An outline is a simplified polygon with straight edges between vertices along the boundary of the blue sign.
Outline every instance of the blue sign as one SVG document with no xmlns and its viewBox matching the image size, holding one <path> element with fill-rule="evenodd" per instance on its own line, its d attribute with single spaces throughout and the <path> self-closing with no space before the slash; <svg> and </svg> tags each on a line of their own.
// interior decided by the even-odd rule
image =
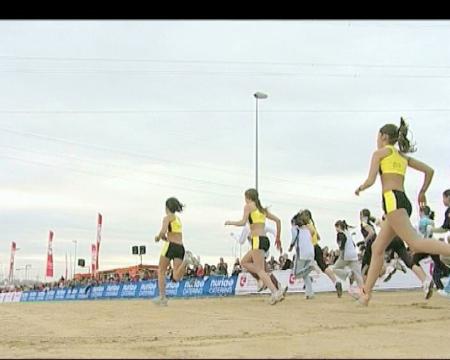
<svg viewBox="0 0 450 360">
<path fill-rule="evenodd" d="M 45 299 L 46 301 L 50 300 L 54 300 L 54 299 L 56 292 L 55 290 L 48 290 L 45 296 Z"/>
<path fill-rule="evenodd" d="M 92 299 L 101 298 L 103 297 L 103 294 L 105 290 L 106 286 L 102 285 L 98 285 L 100 286 L 96 286 L 92 287 L 90 294 L 90 298 Z"/>
<path fill-rule="evenodd" d="M 39 291 L 37 294 L 36 300 L 39 301 L 44 301 L 45 299 L 46 292 L 44 291 Z"/>
<path fill-rule="evenodd" d="M 103 295 L 103 297 L 111 298 L 115 298 L 119 297 L 119 295 L 122 285 L 120 284 L 110 284 L 112 285 L 107 285 L 105 291 Z"/>
<path fill-rule="evenodd" d="M 204 296 L 216 296 L 235 295 L 235 289 L 237 280 L 237 276 L 228 277 L 224 276 L 222 277 L 210 277 L 207 282 L 207 286 L 205 287 Z"/>
<path fill-rule="evenodd" d="M 126 283 L 128 284 L 123 284 L 120 294 L 120 297 L 123 298 L 129 298 L 136 297 L 138 285 L 135 283 Z"/>
<path fill-rule="evenodd" d="M 150 280 L 135 283 L 115 284 L 105 284 L 101 285 L 71 288 L 57 289 L 45 291 L 28 291 L 22 292 L 20 302 L 42 301 L 63 300 L 107 299 L 120 298 L 152 298 L 159 295 L 158 280 Z M 224 276 L 210 276 L 212 277 L 195 278 L 191 278 L 176 282 L 168 281 L 166 284 L 166 296 L 171 297 L 190 297 L 213 296 L 223 296 L 234 295 L 237 280 L 237 276 L 228 277 Z"/>
<path fill-rule="evenodd" d="M 67 289 L 67 291 L 65 296 L 65 300 L 73 300 L 77 299 L 77 295 L 78 295 L 79 288 L 78 287 L 76 288 L 71 288 Z"/>
<path fill-rule="evenodd" d="M 64 300 L 65 298 L 65 294 L 66 296 L 67 289 L 63 288 L 65 289 L 60 289 L 56 290 L 56 294 L 55 295 L 54 300 Z"/>
<path fill-rule="evenodd" d="M 153 281 L 147 281 L 140 283 L 140 286 L 138 292 L 138 296 L 142 298 L 151 298 L 155 297 L 160 294 L 159 293 L 158 285 L 156 280 L 151 280 Z"/>
<path fill-rule="evenodd" d="M 37 291 L 31 291 L 28 293 L 28 297 L 27 301 L 29 302 L 32 301 L 36 301 L 38 293 Z"/>
<path fill-rule="evenodd" d="M 194 278 L 187 280 L 183 280 L 184 285 L 178 296 L 187 297 L 192 297 L 201 296 L 204 294 L 205 282 L 208 281 L 204 278 Z"/>
<path fill-rule="evenodd" d="M 84 300 L 89 298 L 90 292 L 93 289 L 90 287 L 81 287 L 78 292 L 77 295 L 76 299 L 79 300 Z"/>
<path fill-rule="evenodd" d="M 173 297 L 180 296 L 182 295 L 178 292 L 182 291 L 183 286 L 185 281 L 183 280 L 184 281 L 176 282 L 166 282 L 166 296 L 169 297 Z M 181 290 L 180 288 L 181 286 Z"/>
</svg>

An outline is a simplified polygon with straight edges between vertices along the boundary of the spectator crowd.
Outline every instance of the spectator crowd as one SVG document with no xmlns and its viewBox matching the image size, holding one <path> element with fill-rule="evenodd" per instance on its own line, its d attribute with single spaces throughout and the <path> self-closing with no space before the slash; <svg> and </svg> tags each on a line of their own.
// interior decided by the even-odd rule
<svg viewBox="0 0 450 360">
<path fill-rule="evenodd" d="M 79 286 L 83 286 L 105 284 L 131 283 L 153 279 L 157 279 L 157 273 L 144 270 L 131 277 L 127 272 L 123 276 L 116 274 L 99 278 L 84 278 L 77 280 L 61 278 L 57 281 L 49 282 L 41 282 L 30 285 L 4 285 L 0 286 L 0 292 L 10 292 L 32 290 L 45 291 L 63 288 L 74 288 Z M 207 276 L 237 276 L 239 273 L 247 271 L 241 267 L 239 258 L 236 259 L 232 267 L 229 267 L 222 257 L 216 265 L 206 263 L 196 267 L 190 266 L 186 267 L 185 278 L 201 278 Z M 273 256 L 267 261 L 268 271 L 293 269 L 295 258 L 295 253 L 291 259 L 286 252 L 285 254 L 280 255 L 278 259 Z M 339 256 L 339 250 L 329 250 L 328 247 L 323 247 L 323 253 L 325 264 L 333 265 Z M 170 266 L 165 275 L 171 277 L 172 268 Z"/>
</svg>

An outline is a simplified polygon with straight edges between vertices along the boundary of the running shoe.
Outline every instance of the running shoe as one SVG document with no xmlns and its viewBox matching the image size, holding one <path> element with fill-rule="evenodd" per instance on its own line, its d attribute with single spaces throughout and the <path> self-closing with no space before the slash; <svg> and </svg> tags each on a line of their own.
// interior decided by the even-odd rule
<svg viewBox="0 0 450 360">
<path fill-rule="evenodd" d="M 433 294 L 433 290 L 434 284 L 433 280 L 430 280 L 428 279 L 424 281 L 423 288 L 425 295 L 425 299 L 427 300 L 431 298 Z"/>
<path fill-rule="evenodd" d="M 348 293 L 352 298 L 357 300 L 359 299 L 361 290 L 359 288 L 349 287 L 348 289 Z"/>
<path fill-rule="evenodd" d="M 158 297 L 152 300 L 153 304 L 157 305 L 158 306 L 166 306 L 168 305 L 168 301 L 166 297 L 162 298 L 160 297 Z"/>
<path fill-rule="evenodd" d="M 200 265 L 200 263 L 198 259 L 193 255 L 191 251 L 186 251 L 185 254 L 184 259 L 189 265 L 198 266 Z"/>
<path fill-rule="evenodd" d="M 274 293 L 272 295 L 269 302 L 270 305 L 274 305 L 278 302 L 282 301 L 284 299 L 283 295 L 283 291 L 281 290 L 282 289 L 278 290 Z"/>
<path fill-rule="evenodd" d="M 310 300 L 314 299 L 314 295 L 306 295 L 305 298 L 306 300 Z"/>
<path fill-rule="evenodd" d="M 279 300 L 280 302 L 284 300 L 288 289 L 288 286 L 287 286 L 283 288 L 282 287 L 282 286 L 280 282 L 278 282 L 278 289 L 282 291 L 282 298 Z"/>
<path fill-rule="evenodd" d="M 341 282 L 336 282 L 335 287 L 337 292 L 338 298 L 341 298 L 343 292 L 342 287 L 342 286 Z"/>
<path fill-rule="evenodd" d="M 268 288 L 267 287 L 263 282 L 263 281 L 259 279 L 258 281 L 257 279 L 257 292 L 259 292 L 263 291 Z"/>
</svg>

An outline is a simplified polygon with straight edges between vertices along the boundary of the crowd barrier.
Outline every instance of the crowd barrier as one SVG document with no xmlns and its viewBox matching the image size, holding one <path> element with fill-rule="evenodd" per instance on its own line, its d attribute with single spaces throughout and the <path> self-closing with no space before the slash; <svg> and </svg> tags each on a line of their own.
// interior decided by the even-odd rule
<svg viewBox="0 0 450 360">
<path fill-rule="evenodd" d="M 110 284 L 102 284 L 94 286 L 89 286 L 69 288 L 63 288 L 44 291 L 26 291 L 20 292 L 0 293 L 0 303 L 13 302 L 55 301 L 74 300 L 115 299 L 138 298 L 151 298 L 159 295 L 159 290 L 157 284 L 157 280 L 151 280 L 132 283 Z M 166 287 L 166 295 L 169 297 L 194 297 L 217 296 L 225 296 L 234 295 L 237 276 L 228 277 L 224 276 L 210 276 L 212 277 L 195 278 L 184 280 L 177 282 L 167 282 Z"/>
<path fill-rule="evenodd" d="M 48 301 L 81 300 L 108 299 L 152 298 L 160 295 L 156 279 L 134 283 L 106 284 L 88 287 L 63 288 L 45 291 L 31 291 L 0 293 L 0 303 Z M 166 296 L 171 297 L 187 298 L 192 297 L 205 297 L 243 295 L 253 294 L 257 293 L 257 282 L 250 274 L 244 272 L 236 276 L 214 276 L 199 278 L 186 279 L 179 282 L 166 282 Z M 405 274 L 398 269 L 389 282 L 384 282 L 382 277 L 376 281 L 374 290 L 396 290 L 421 288 L 421 284 L 413 272 L 408 268 Z M 302 279 L 296 279 L 290 270 L 275 270 L 273 273 L 283 287 L 288 286 L 288 293 L 304 292 L 304 283 Z M 313 271 L 310 275 L 313 281 L 313 292 L 331 292 L 335 291 L 334 285 L 326 274 Z M 432 269 L 430 259 L 423 259 L 421 265 L 428 274 Z M 348 280 L 343 283 L 343 290 L 348 290 L 350 286 Z M 450 280 L 445 290 L 450 293 Z M 269 293 L 268 289 L 261 293 Z"/>
<path fill-rule="evenodd" d="M 388 282 L 383 282 L 384 278 L 378 279 L 373 290 L 396 290 L 421 288 L 422 285 L 414 273 L 408 268 L 405 274 L 398 269 L 396 272 Z M 304 292 L 304 283 L 303 279 L 296 279 L 294 275 L 291 271 L 285 271 L 275 270 L 273 273 L 283 287 L 288 286 L 288 293 L 299 292 Z M 245 295 L 257 293 L 257 282 L 249 273 L 240 273 L 236 283 L 235 295 Z M 314 293 L 325 292 L 330 292 L 335 291 L 335 287 L 333 283 L 328 277 L 327 275 L 321 272 L 311 271 L 310 276 L 312 279 L 312 285 Z M 348 278 L 346 281 L 342 281 L 343 289 L 345 292 L 351 287 Z M 269 293 L 268 288 L 260 293 Z"/>
</svg>

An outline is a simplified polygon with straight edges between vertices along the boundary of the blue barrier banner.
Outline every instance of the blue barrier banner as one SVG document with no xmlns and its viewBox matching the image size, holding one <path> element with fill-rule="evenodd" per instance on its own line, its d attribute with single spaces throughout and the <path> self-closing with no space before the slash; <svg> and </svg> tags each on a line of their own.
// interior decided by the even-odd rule
<svg viewBox="0 0 450 360">
<path fill-rule="evenodd" d="M 20 302 L 63 300 L 107 299 L 122 298 L 152 298 L 159 295 L 158 280 L 149 280 L 135 283 L 107 284 L 92 286 L 58 289 L 43 291 L 28 291 L 22 292 Z M 212 277 L 194 278 L 186 279 L 179 282 L 166 281 L 166 296 L 171 297 L 191 297 L 214 296 L 224 296 L 235 295 L 235 291 L 237 280 L 237 276 L 228 277 L 224 276 L 210 276 Z"/>
<path fill-rule="evenodd" d="M 82 300 L 89 299 L 90 292 L 92 289 L 93 288 L 85 287 L 80 287 L 78 292 L 77 295 L 76 299 L 78 300 Z"/>
<path fill-rule="evenodd" d="M 185 280 L 183 280 L 179 282 L 170 282 L 172 281 L 166 282 L 166 296 L 169 297 L 174 297 L 181 296 L 184 285 Z"/>
<path fill-rule="evenodd" d="M 38 291 L 30 291 L 29 294 L 27 301 L 29 302 L 34 301 L 36 301 L 38 293 Z"/>
<path fill-rule="evenodd" d="M 104 294 L 103 292 L 103 297 L 108 298 L 118 298 L 119 296 L 120 291 L 122 287 L 122 284 L 109 284 L 111 285 L 106 285 L 106 288 Z"/>
<path fill-rule="evenodd" d="M 123 284 L 120 294 L 120 298 L 131 298 L 136 297 L 137 292 L 138 288 L 138 284 L 136 283 L 126 283 L 128 284 Z"/>
<path fill-rule="evenodd" d="M 177 296 L 184 297 L 195 297 L 202 296 L 204 293 L 205 283 L 207 282 L 206 278 L 194 278 L 187 280 L 183 280 L 181 281 L 182 285 L 180 290 L 178 291 Z"/>
<path fill-rule="evenodd" d="M 27 302 L 29 297 L 29 292 L 22 292 L 20 300 L 20 302 Z"/>
<path fill-rule="evenodd" d="M 60 289 L 56 290 L 56 294 L 55 295 L 54 300 L 64 300 L 65 298 L 65 297 L 67 290 L 65 287 L 64 289 Z"/>
<path fill-rule="evenodd" d="M 48 290 L 45 296 L 45 300 L 48 301 L 54 300 L 54 299 L 56 292 L 55 290 Z"/>
<path fill-rule="evenodd" d="M 106 287 L 105 285 L 99 285 L 97 286 L 93 286 L 90 292 L 90 294 L 89 298 L 92 299 L 102 298 L 105 291 Z"/>
<path fill-rule="evenodd" d="M 208 278 L 205 286 L 203 296 L 217 296 L 234 295 L 235 293 L 236 284 L 237 280 L 237 276 L 227 277 L 226 276 L 218 277 L 213 276 Z"/>
<path fill-rule="evenodd" d="M 143 298 L 151 298 L 155 297 L 159 295 L 159 291 L 157 282 L 156 280 L 152 280 L 150 281 L 145 281 L 139 284 L 138 297 Z"/>
<path fill-rule="evenodd" d="M 37 294 L 36 300 L 39 301 L 44 301 L 45 299 L 46 292 L 44 291 L 39 291 Z"/>
<path fill-rule="evenodd" d="M 54 298 L 56 294 L 56 290 L 48 290 L 46 296 L 45 295 L 45 300 L 49 300 L 50 301 L 54 300 Z"/>
<path fill-rule="evenodd" d="M 76 300 L 78 293 L 79 289 L 78 287 L 76 288 L 71 288 L 67 289 L 67 291 L 65 295 L 65 300 Z"/>
</svg>

